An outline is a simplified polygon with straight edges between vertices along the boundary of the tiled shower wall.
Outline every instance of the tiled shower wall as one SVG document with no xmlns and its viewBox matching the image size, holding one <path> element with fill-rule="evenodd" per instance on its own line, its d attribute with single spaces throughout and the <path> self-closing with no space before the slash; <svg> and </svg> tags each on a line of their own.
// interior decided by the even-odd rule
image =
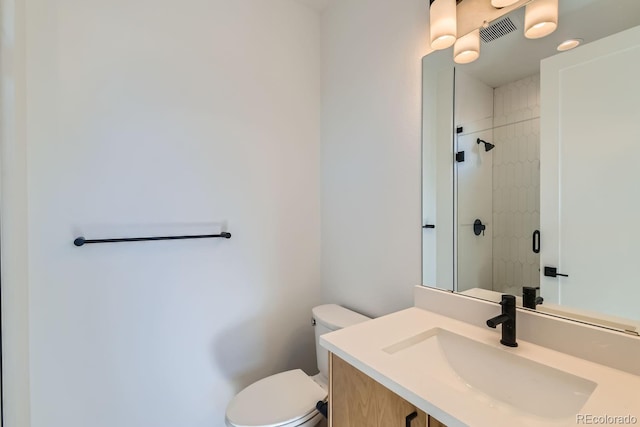
<svg viewBox="0 0 640 427">
<path fill-rule="evenodd" d="M 532 252 L 532 232 L 539 228 L 540 209 L 539 134 L 540 78 L 538 74 L 499 87 L 494 90 L 494 133 L 493 180 L 493 290 L 521 295 L 523 286 L 539 286 L 539 255 Z"/>
</svg>

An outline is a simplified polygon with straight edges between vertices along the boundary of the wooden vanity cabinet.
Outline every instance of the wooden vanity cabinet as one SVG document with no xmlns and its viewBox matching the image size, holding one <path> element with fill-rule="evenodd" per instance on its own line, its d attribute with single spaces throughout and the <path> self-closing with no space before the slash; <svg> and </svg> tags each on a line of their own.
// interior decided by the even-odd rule
<svg viewBox="0 0 640 427">
<path fill-rule="evenodd" d="M 330 353 L 329 404 L 329 427 L 447 427 L 442 424 L 354 367 L 335 355 Z"/>
</svg>

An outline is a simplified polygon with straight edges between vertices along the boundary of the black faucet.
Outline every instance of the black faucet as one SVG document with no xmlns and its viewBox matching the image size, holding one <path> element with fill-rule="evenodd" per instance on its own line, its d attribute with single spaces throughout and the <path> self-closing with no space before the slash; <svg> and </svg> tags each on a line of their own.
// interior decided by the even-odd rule
<svg viewBox="0 0 640 427">
<path fill-rule="evenodd" d="M 506 346 L 513 347 L 517 347 L 518 345 L 516 341 L 516 298 L 512 295 L 504 294 L 500 303 L 502 307 L 502 314 L 486 321 L 487 326 L 495 329 L 497 325 L 502 324 L 502 336 L 500 343 Z"/>
<path fill-rule="evenodd" d="M 523 305 L 525 308 L 536 309 L 536 306 L 543 303 L 544 299 L 540 296 L 537 296 L 537 291 L 541 287 L 523 287 Z"/>
</svg>

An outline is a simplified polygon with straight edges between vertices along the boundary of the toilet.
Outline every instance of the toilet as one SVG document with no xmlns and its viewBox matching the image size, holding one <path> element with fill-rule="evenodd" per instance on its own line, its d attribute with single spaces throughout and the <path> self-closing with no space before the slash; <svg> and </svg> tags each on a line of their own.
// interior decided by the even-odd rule
<svg viewBox="0 0 640 427">
<path fill-rule="evenodd" d="M 316 409 L 316 402 L 326 400 L 328 392 L 328 351 L 319 345 L 319 337 L 323 334 L 369 320 L 368 317 L 334 304 L 313 307 L 312 312 L 315 335 L 317 363 L 320 372 L 313 376 L 308 376 L 300 368 L 276 374 L 260 380 L 250 385 L 238 393 L 227 406 L 225 422 L 228 427 L 311 427 L 316 425 L 324 418 Z"/>
</svg>

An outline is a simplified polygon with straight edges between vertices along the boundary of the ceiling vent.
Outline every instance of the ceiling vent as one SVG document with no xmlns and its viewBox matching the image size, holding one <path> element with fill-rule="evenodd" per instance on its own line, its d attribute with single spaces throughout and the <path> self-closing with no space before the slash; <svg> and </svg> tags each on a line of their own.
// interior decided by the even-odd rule
<svg viewBox="0 0 640 427">
<path fill-rule="evenodd" d="M 483 42 L 488 43 L 506 35 L 518 29 L 513 22 L 508 16 L 502 19 L 493 23 L 486 28 L 481 28 L 480 32 L 480 36 Z"/>
</svg>

